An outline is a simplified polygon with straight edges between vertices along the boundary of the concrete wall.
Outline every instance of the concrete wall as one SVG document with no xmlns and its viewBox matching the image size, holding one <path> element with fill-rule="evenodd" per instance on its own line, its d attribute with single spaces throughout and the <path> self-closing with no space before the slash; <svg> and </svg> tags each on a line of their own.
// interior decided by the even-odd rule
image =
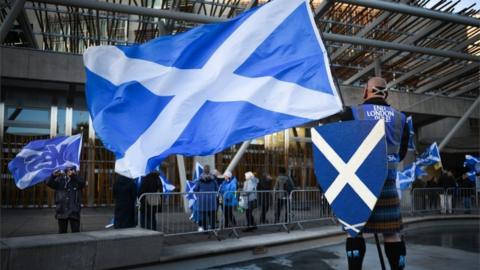
<svg viewBox="0 0 480 270">
<path fill-rule="evenodd" d="M 85 84 L 85 74 L 81 55 L 58 53 L 27 49 L 4 47 L 0 47 L 1 66 L 0 71 L 2 77 L 9 78 L 56 82 L 63 82 L 77 84 Z M 467 100 L 460 98 L 434 97 L 418 94 L 399 92 L 390 92 L 389 102 L 398 109 L 411 113 L 425 114 L 449 117 L 461 117 L 473 102 L 472 100 Z M 349 105 L 361 103 L 363 92 L 361 88 L 348 86 L 341 86 L 341 91 L 345 104 Z M 480 118 L 480 107 L 471 116 L 475 118 Z"/>
<path fill-rule="evenodd" d="M 157 262 L 162 254 L 163 240 L 163 234 L 159 232 L 133 228 L 135 229 L 126 229 L 66 234 L 60 234 L 20 237 L 6 238 L 0 239 L 1 269 L 29 270 L 34 269 L 105 269 L 124 267 Z"/>
</svg>

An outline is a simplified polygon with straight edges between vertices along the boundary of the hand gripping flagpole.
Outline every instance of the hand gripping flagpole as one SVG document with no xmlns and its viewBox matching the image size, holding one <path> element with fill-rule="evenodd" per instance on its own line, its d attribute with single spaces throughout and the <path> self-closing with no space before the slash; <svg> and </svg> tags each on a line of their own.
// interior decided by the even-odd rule
<svg viewBox="0 0 480 270">
<path fill-rule="evenodd" d="M 385 266 L 383 255 L 380 245 L 378 235 L 376 232 L 374 235 L 376 243 L 378 253 L 381 266 L 382 270 L 384 270 L 386 269 Z"/>
</svg>

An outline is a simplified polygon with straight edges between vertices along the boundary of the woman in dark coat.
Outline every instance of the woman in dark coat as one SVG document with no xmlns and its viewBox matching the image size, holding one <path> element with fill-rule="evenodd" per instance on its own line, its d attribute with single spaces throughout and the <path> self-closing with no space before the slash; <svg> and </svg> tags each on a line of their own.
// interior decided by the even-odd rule
<svg viewBox="0 0 480 270">
<path fill-rule="evenodd" d="M 194 190 L 196 192 L 206 192 L 204 193 L 197 194 L 197 198 L 198 210 L 200 213 L 200 218 L 201 216 L 199 231 L 202 231 L 208 229 L 215 229 L 216 227 L 217 194 L 212 192 L 218 192 L 218 186 L 215 178 L 210 172 L 209 167 L 210 166 L 206 165 L 198 183 Z"/>
<path fill-rule="evenodd" d="M 113 197 L 115 202 L 114 219 L 114 228 L 126 228 L 135 227 L 136 224 L 135 219 L 135 208 L 137 192 L 136 187 L 134 180 L 121 175 L 117 175 L 117 178 L 114 184 L 113 189 Z"/>
<path fill-rule="evenodd" d="M 146 196 L 140 196 L 145 193 L 155 193 L 162 190 L 162 186 L 158 172 L 152 172 L 146 176 L 141 178 L 142 179 L 138 196 L 141 198 L 140 203 L 140 227 L 152 230 L 156 230 L 156 214 L 161 206 L 162 197 L 155 195 L 148 195 L 148 200 Z"/>
<path fill-rule="evenodd" d="M 84 180 L 76 174 L 75 167 L 70 167 L 65 170 L 65 173 L 58 171 L 52 174 L 47 183 L 49 187 L 55 190 L 56 217 L 58 221 L 59 233 L 67 233 L 68 228 L 68 224 L 70 221 L 71 232 L 80 232 L 80 217 L 82 193 L 81 190 L 84 188 L 85 184 Z"/>
</svg>

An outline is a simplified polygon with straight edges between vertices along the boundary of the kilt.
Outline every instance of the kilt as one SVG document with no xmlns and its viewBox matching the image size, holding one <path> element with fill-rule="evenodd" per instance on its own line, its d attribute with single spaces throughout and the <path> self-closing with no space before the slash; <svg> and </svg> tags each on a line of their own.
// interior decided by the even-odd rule
<svg viewBox="0 0 480 270">
<path fill-rule="evenodd" d="M 401 231 L 402 227 L 402 221 L 400 209 L 400 202 L 396 186 L 396 181 L 391 179 L 387 179 L 384 185 L 381 193 L 369 219 L 367 223 L 364 227 L 362 233 L 397 233 Z"/>
</svg>

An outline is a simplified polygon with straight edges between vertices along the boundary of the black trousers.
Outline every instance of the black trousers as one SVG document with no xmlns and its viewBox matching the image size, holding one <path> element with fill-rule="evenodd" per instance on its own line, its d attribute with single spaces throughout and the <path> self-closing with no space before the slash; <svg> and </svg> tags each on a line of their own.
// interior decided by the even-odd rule
<svg viewBox="0 0 480 270">
<path fill-rule="evenodd" d="M 201 211 L 201 222 L 200 220 L 201 225 L 205 230 L 210 229 L 214 229 L 217 227 L 215 226 L 216 220 L 216 211 Z"/>
<path fill-rule="evenodd" d="M 234 216 L 233 213 L 234 206 L 225 206 L 225 218 L 224 223 L 225 221 L 225 227 L 227 228 L 230 226 L 236 226 L 236 221 Z"/>
<path fill-rule="evenodd" d="M 275 212 L 275 223 L 276 223 L 280 222 L 280 215 L 283 208 L 285 204 L 286 200 L 287 199 L 279 198 L 277 200 Z M 285 209 L 284 214 L 285 218 L 282 222 L 287 222 L 288 215 L 287 210 L 288 209 Z"/>
<path fill-rule="evenodd" d="M 59 232 L 60 234 L 67 233 L 68 228 L 68 224 L 70 221 L 70 225 L 71 231 L 72 233 L 81 231 L 80 230 L 80 220 L 76 219 L 69 218 L 65 219 L 58 219 Z"/>
</svg>

